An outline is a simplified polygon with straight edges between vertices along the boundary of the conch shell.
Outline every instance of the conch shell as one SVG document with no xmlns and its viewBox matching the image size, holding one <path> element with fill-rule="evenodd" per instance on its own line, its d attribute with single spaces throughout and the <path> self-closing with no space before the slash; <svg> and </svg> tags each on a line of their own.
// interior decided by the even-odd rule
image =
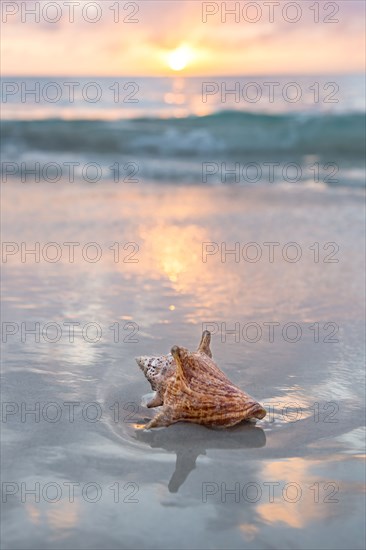
<svg viewBox="0 0 366 550">
<path fill-rule="evenodd" d="M 148 407 L 162 406 L 161 411 L 146 425 L 147 429 L 157 427 L 168 426 L 177 422 L 190 422 L 204 425 L 208 427 L 225 428 L 233 426 L 241 421 L 255 418 L 262 419 L 266 414 L 266 410 L 256 401 L 233 384 L 218 367 L 212 359 L 210 347 L 211 334 L 204 330 L 198 350 L 193 353 L 182 347 L 174 346 L 171 350 L 171 354 L 159 357 L 139 357 L 135 359 L 156 393 L 154 398 L 148 403 Z"/>
</svg>

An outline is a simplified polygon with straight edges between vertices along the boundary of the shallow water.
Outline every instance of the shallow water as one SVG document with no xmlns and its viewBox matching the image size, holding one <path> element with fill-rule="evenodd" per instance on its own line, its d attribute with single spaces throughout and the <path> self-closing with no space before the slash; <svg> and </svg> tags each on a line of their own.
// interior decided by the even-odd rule
<svg viewBox="0 0 366 550">
<path fill-rule="evenodd" d="M 94 186 L 78 184 L 17 184 L 3 186 L 3 240 L 20 248 L 3 263 L 4 293 L 2 310 L 4 350 L 2 388 L 3 410 L 3 541 L 6 548 L 136 548 L 363 549 L 364 496 L 363 491 L 364 352 L 363 227 L 364 210 L 362 190 L 288 186 L 266 187 L 193 187 L 147 184 L 132 186 L 104 183 Z M 138 355 L 167 353 L 174 343 L 195 348 L 207 323 L 211 325 L 213 355 L 228 377 L 268 408 L 265 420 L 220 431 L 182 424 L 148 432 L 142 427 L 156 412 L 144 406 L 150 389 L 133 358 Z M 22 242 L 30 249 L 40 242 L 39 263 L 29 254 L 21 258 Z M 240 242 L 240 256 L 220 255 L 220 247 L 234 248 Z M 206 250 L 216 252 L 202 259 L 202 243 L 217 243 Z M 70 262 L 67 243 L 76 242 L 74 262 Z M 269 242 L 276 243 L 272 263 L 269 259 Z M 72 339 L 69 322 L 78 323 Z M 102 252 L 99 261 L 91 261 L 96 251 Z M 61 249 L 61 259 L 51 261 Z M 75 482 L 73 499 L 69 484 Z M 58 247 L 43 247 L 53 241 Z"/>
</svg>

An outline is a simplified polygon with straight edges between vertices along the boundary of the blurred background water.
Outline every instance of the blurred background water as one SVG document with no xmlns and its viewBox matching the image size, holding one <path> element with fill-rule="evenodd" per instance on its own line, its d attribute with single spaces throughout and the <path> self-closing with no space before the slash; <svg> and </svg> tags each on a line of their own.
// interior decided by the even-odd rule
<svg viewBox="0 0 366 550">
<path fill-rule="evenodd" d="M 115 173 L 109 168 L 117 162 L 123 165 L 134 163 L 141 177 L 159 181 L 221 183 L 222 171 L 207 166 L 211 163 L 226 162 L 228 172 L 240 164 L 241 175 L 226 174 L 225 181 L 235 183 L 270 183 L 270 169 L 261 165 L 259 171 L 252 163 L 295 163 L 300 169 L 288 173 L 290 179 L 298 184 L 314 180 L 315 163 L 321 163 L 323 175 L 320 179 L 322 183 L 364 186 L 365 113 L 365 81 L 363 75 L 356 75 L 239 77 L 110 79 L 104 78 L 3 78 L 3 115 L 2 146 L 3 158 L 10 162 L 23 162 L 27 165 L 70 162 L 96 162 L 101 168 L 101 179 L 110 179 Z M 284 171 L 272 168 L 273 180 L 282 182 Z M 82 168 L 77 165 L 75 172 L 81 176 Z M 57 177 L 50 167 L 49 178 Z M 334 166 L 339 177 L 334 177 Z"/>
</svg>

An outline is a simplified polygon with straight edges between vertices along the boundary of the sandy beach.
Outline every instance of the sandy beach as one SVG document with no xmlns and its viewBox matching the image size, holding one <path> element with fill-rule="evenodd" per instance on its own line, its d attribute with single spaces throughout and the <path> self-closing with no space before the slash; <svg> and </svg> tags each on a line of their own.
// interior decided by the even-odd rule
<svg viewBox="0 0 366 550">
<path fill-rule="evenodd" d="M 4 273 L 2 398 L 3 402 L 3 480 L 7 482 L 3 529 L 8 548 L 202 548 L 361 549 L 364 509 L 362 456 L 364 319 L 363 192 L 357 188 L 317 186 L 220 186 L 159 185 L 145 181 L 133 186 L 105 182 L 92 186 L 82 183 L 3 185 L 3 242 L 19 244 L 19 251 L 8 244 Z M 176 343 L 194 349 L 205 326 L 212 331 L 212 349 L 217 363 L 233 381 L 267 407 L 267 417 L 255 425 L 242 425 L 224 432 L 181 423 L 166 429 L 145 431 L 142 427 L 155 411 L 145 407 L 150 389 L 133 357 L 165 353 Z"/>
</svg>

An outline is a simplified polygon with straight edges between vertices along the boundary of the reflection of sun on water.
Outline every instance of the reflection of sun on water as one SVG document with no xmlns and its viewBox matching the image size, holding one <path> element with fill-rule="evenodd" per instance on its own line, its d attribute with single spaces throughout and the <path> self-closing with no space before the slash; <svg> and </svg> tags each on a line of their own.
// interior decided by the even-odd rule
<svg viewBox="0 0 366 550">
<path fill-rule="evenodd" d="M 322 462 L 315 460 L 307 460 L 297 457 L 265 464 L 263 471 L 263 479 L 275 480 L 280 483 L 273 502 L 260 502 L 257 508 L 258 514 L 265 523 L 270 524 L 281 522 L 293 528 L 301 529 L 314 520 L 322 520 L 333 517 L 339 512 L 338 508 L 327 503 L 325 496 L 330 493 L 331 488 L 324 492 L 324 486 L 329 480 L 321 479 L 311 472 L 312 468 Z M 287 484 L 296 484 L 297 488 L 288 491 L 285 498 L 281 489 Z M 316 500 L 314 491 L 315 483 L 319 483 L 320 491 L 320 498 Z"/>
<path fill-rule="evenodd" d="M 221 315 L 217 311 L 222 311 L 222 307 L 227 307 L 227 294 L 230 288 L 234 289 L 238 288 L 240 275 L 229 273 L 224 277 L 219 273 L 227 267 L 219 261 L 213 269 L 202 261 L 202 243 L 209 240 L 206 228 L 193 224 L 184 226 L 174 223 L 162 223 L 148 228 L 144 226 L 140 228 L 141 249 L 143 256 L 138 265 L 143 272 L 143 276 L 168 282 L 165 287 L 166 299 L 170 301 L 164 304 L 162 296 L 159 307 L 164 306 L 165 311 L 180 311 L 184 308 L 185 322 L 195 324 L 200 319 L 206 319 L 209 311 L 210 316 Z M 185 210 L 184 199 L 179 203 L 181 211 Z M 175 301 L 178 295 L 186 299 Z M 220 279 L 224 281 L 221 285 L 217 283 Z M 204 212 L 204 203 L 200 207 Z M 198 202 L 194 204 L 197 209 Z"/>
<path fill-rule="evenodd" d="M 68 499 L 64 499 L 57 502 L 36 504 L 26 504 L 26 510 L 28 518 L 34 525 L 39 525 L 46 524 L 51 530 L 51 540 L 60 540 L 67 537 L 72 529 L 76 526 L 79 520 L 80 511 L 80 507 L 77 501 L 70 503 Z"/>
<path fill-rule="evenodd" d="M 192 283 L 198 278 L 202 270 L 202 262 L 200 261 L 201 243 L 204 239 L 205 233 L 203 229 L 197 226 L 187 226 L 183 228 L 179 226 L 171 225 L 164 225 L 150 228 L 149 231 L 143 230 L 141 232 L 146 244 L 146 248 L 150 249 L 153 261 L 149 263 L 150 266 L 155 265 L 159 273 L 167 277 L 177 291 L 187 291 L 192 287 Z"/>
</svg>

